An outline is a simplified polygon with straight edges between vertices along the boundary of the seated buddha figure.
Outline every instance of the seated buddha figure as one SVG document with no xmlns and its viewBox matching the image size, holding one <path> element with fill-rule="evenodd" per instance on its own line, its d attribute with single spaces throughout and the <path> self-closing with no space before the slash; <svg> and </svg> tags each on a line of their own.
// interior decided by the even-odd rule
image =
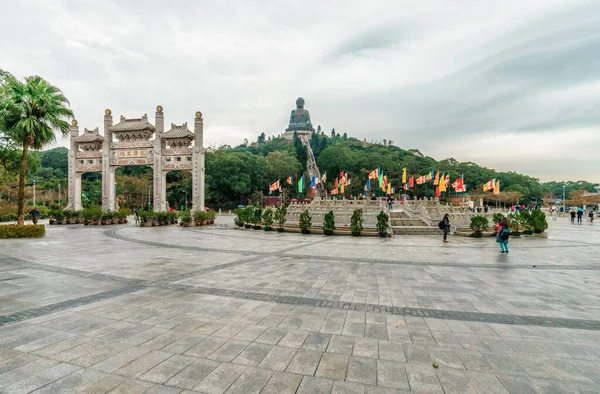
<svg viewBox="0 0 600 394">
<path fill-rule="evenodd" d="M 310 118 L 309 111 L 304 109 L 305 100 L 301 97 L 296 100 L 296 109 L 291 111 L 289 125 L 286 131 L 299 130 L 307 130 L 314 131 Z"/>
</svg>

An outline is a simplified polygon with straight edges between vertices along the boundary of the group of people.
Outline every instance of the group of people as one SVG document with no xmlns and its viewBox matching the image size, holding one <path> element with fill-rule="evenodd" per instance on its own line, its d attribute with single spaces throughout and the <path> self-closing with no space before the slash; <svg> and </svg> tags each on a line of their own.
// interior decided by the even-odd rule
<svg viewBox="0 0 600 394">
<path fill-rule="evenodd" d="M 508 241 L 510 234 L 510 229 L 508 220 L 505 215 L 495 226 L 496 240 L 500 247 L 500 253 L 509 253 L 508 246 Z M 448 242 L 447 237 L 450 232 L 452 228 L 456 228 L 450 223 L 449 214 L 446 213 L 443 218 L 438 227 L 443 230 L 443 242 L 446 243 Z"/>
<path fill-rule="evenodd" d="M 575 224 L 575 218 L 577 218 L 577 223 L 581 224 L 583 220 L 584 211 L 582 209 L 578 209 L 577 212 L 573 207 L 570 212 L 571 223 Z M 591 223 L 593 223 L 595 213 L 592 209 L 591 211 L 587 212 L 588 219 L 589 218 Z"/>
</svg>

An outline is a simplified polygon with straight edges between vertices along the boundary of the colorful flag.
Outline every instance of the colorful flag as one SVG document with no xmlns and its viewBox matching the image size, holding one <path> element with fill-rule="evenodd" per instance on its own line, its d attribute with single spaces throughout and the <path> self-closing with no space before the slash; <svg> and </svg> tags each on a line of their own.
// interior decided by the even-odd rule
<svg viewBox="0 0 600 394">
<path fill-rule="evenodd" d="M 428 181 L 433 180 L 433 179 L 435 175 L 434 171 L 432 169 L 426 176 L 426 181 Z"/>
<path fill-rule="evenodd" d="M 326 172 L 325 172 L 322 177 L 322 183 L 326 183 Z"/>
<path fill-rule="evenodd" d="M 409 190 L 408 184 L 406 182 L 403 187 L 403 189 L 406 190 L 404 191 Z"/>
<path fill-rule="evenodd" d="M 340 193 L 343 194 L 344 194 L 344 186 L 346 185 L 342 184 L 341 183 L 340 189 Z"/>
<path fill-rule="evenodd" d="M 464 184 L 463 182 L 463 178 L 458 178 L 452 185 L 453 189 L 454 187 L 455 192 L 462 193 L 460 192 L 465 192 Z"/>
<path fill-rule="evenodd" d="M 352 179 L 350 178 L 349 178 L 347 184 L 349 187 L 352 183 Z"/>
<path fill-rule="evenodd" d="M 441 196 L 440 187 L 441 186 L 436 186 L 436 190 L 435 193 L 436 197 L 440 197 Z"/>
<path fill-rule="evenodd" d="M 287 182 L 290 186 L 293 182 L 292 177 L 288 177 L 287 180 Z"/>
<path fill-rule="evenodd" d="M 394 186 L 392 189 L 392 193 L 396 193 L 396 190 Z"/>
<path fill-rule="evenodd" d="M 313 188 L 316 186 L 316 175 L 313 174 L 311 178 L 311 183 L 310 187 Z"/>
<path fill-rule="evenodd" d="M 446 175 L 444 183 L 446 184 L 444 185 L 446 189 L 447 189 L 450 182 L 450 176 L 448 175 Z"/>
<path fill-rule="evenodd" d="M 303 174 L 299 180 L 298 185 L 298 191 L 301 192 L 304 190 L 304 176 Z"/>
<path fill-rule="evenodd" d="M 334 188 L 337 189 L 338 189 L 339 185 L 338 180 L 337 176 L 334 182 Z"/>
<path fill-rule="evenodd" d="M 438 171 L 435 176 L 434 181 L 434 183 L 433 184 L 437 186 L 438 184 L 439 186 L 439 171 Z"/>
<path fill-rule="evenodd" d="M 387 176 L 385 175 L 381 175 L 380 178 L 380 186 L 383 191 L 385 191 L 387 187 L 388 182 L 387 181 Z"/>
<path fill-rule="evenodd" d="M 424 176 L 419 176 L 416 181 L 417 184 L 424 184 L 426 181 L 426 177 Z"/>
<path fill-rule="evenodd" d="M 366 185 L 365 184 L 363 191 L 363 195 L 366 197 L 368 195 L 368 191 L 366 190 L 368 190 Z"/>
<path fill-rule="evenodd" d="M 387 194 L 391 194 L 392 192 L 391 184 L 387 184 Z"/>
<path fill-rule="evenodd" d="M 407 181 L 407 168 L 403 168 L 402 183 L 406 183 Z"/>
<path fill-rule="evenodd" d="M 369 181 L 371 179 L 379 178 L 378 177 L 378 169 L 374 169 L 376 170 L 371 171 L 368 176 Z"/>
<path fill-rule="evenodd" d="M 493 192 L 494 195 L 496 195 L 500 194 L 500 180 L 497 180 L 494 187 Z"/>
<path fill-rule="evenodd" d="M 438 179 L 439 181 L 439 189 L 440 193 L 442 192 L 446 192 L 446 184 L 445 180 L 446 178 L 443 173 L 442 176 Z"/>
<path fill-rule="evenodd" d="M 497 180 L 493 179 L 487 182 L 487 183 L 483 185 L 483 191 L 488 191 L 494 189 L 496 182 L 496 181 Z"/>
<path fill-rule="evenodd" d="M 269 189 L 270 191 L 270 193 L 276 190 L 279 190 L 280 188 L 280 182 L 279 180 L 272 184 L 271 184 Z"/>
<path fill-rule="evenodd" d="M 336 187 L 335 189 L 331 190 L 330 194 L 333 195 L 337 195 L 338 193 L 338 191 Z"/>
<path fill-rule="evenodd" d="M 409 188 L 414 188 L 414 176 L 411 176 L 409 179 L 408 186 L 409 184 Z"/>
<path fill-rule="evenodd" d="M 365 185 L 365 190 L 369 190 L 371 188 L 371 184 L 370 179 L 368 179 Z"/>
</svg>

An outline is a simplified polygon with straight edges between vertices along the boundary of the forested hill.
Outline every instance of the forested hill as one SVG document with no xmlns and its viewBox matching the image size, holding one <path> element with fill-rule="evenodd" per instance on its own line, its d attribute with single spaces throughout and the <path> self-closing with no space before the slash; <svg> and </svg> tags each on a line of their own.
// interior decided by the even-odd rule
<svg viewBox="0 0 600 394">
<path fill-rule="evenodd" d="M 562 198 L 562 182 L 550 182 L 542 185 L 537 178 L 511 172 L 498 172 L 470 162 L 459 162 L 451 158 L 439 161 L 423 155 L 417 150 L 404 150 L 385 140 L 379 143 L 367 143 L 345 135 L 341 136 L 334 131 L 330 134 L 315 133 L 310 142 L 322 175 L 327 174 L 327 189 L 331 191 L 336 175 L 345 170 L 352 180 L 351 195 L 357 196 L 361 194 L 369 172 L 380 167 L 398 193 L 401 188 L 402 169 L 406 167 L 409 176 L 424 175 L 432 170 L 449 173 L 452 182 L 463 174 L 468 193 L 480 193 L 482 184 L 494 178 L 501 180 L 501 191 L 514 191 L 522 194 L 522 201 L 528 201 L 533 198 Z M 304 197 L 297 192 L 296 182 L 305 170 L 307 151 L 298 141 L 292 142 L 280 137 L 266 138 L 263 133 L 256 142 L 243 144 L 235 147 L 225 146 L 207 149 L 206 162 L 206 195 L 208 207 L 228 208 L 253 201 L 268 193 L 268 185 L 280 179 L 287 196 Z M 67 185 L 67 148 L 56 148 L 41 152 L 31 152 L 27 180 L 37 179 L 39 191 L 57 191 L 57 184 Z M 147 196 L 148 186 L 152 184 L 152 170 L 148 167 L 122 167 L 117 170 L 117 193 L 126 197 L 132 206 L 143 205 Z M 172 171 L 167 176 L 167 197 L 171 206 L 180 207 L 191 195 L 191 174 L 186 171 Z M 0 200 L 12 201 L 15 195 L 17 166 L 11 166 L 10 155 L 3 154 L 0 149 Z M 84 206 L 91 205 L 101 200 L 101 174 L 85 173 L 83 179 Z M 573 181 L 566 184 L 567 198 L 569 193 L 581 189 L 594 192 L 594 185 L 584 181 Z M 434 189 L 430 182 L 426 185 L 419 185 L 409 192 L 419 197 L 434 195 Z M 290 186 L 285 180 L 293 176 L 294 184 Z M 374 183 L 373 193 L 381 193 Z"/>
</svg>

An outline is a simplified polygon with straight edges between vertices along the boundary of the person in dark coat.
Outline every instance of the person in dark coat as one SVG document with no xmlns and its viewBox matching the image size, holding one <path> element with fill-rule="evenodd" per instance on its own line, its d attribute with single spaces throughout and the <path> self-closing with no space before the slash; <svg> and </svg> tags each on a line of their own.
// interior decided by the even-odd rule
<svg viewBox="0 0 600 394">
<path fill-rule="evenodd" d="M 451 231 L 451 226 L 452 226 L 449 219 L 449 214 L 446 213 L 442 221 L 444 226 L 443 233 L 443 242 L 446 243 L 448 242 L 447 237 L 448 233 L 452 232 Z"/>
</svg>

